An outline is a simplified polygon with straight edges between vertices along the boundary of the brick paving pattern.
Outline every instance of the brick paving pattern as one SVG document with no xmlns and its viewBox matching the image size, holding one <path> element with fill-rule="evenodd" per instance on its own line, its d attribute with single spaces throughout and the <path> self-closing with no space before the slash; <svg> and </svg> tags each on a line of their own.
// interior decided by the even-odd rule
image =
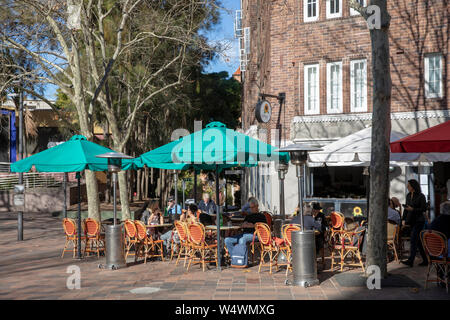
<svg viewBox="0 0 450 320">
<path fill-rule="evenodd" d="M 134 257 L 129 257 L 127 268 L 114 271 L 99 269 L 97 265 L 105 263 L 105 258 L 90 257 L 80 261 L 72 259 L 71 253 L 67 253 L 63 259 L 60 257 L 64 243 L 64 234 L 60 220 L 44 213 L 26 214 L 24 218 L 24 241 L 17 242 L 17 221 L 14 213 L 2 213 L 0 217 L 0 299 L 107 299 L 206 300 L 215 299 L 224 300 L 288 300 L 297 299 L 306 300 L 405 299 L 450 300 L 450 294 L 446 294 L 444 289 L 431 284 L 427 290 L 423 289 L 426 267 L 410 268 L 392 261 L 387 267 L 390 274 L 404 275 L 417 282 L 419 287 L 390 287 L 372 291 L 362 287 L 344 287 L 339 285 L 334 276 L 339 273 L 319 268 L 320 286 L 305 288 L 286 285 L 285 267 L 270 275 L 267 268 L 258 273 L 258 266 L 245 269 L 224 268 L 220 273 L 216 271 L 215 266 L 210 266 L 206 272 L 202 272 L 199 265 L 191 266 L 188 273 L 181 262 L 176 267 L 175 262 L 150 261 L 134 263 Z M 79 266 L 81 271 L 81 289 L 70 291 L 67 287 L 67 279 L 71 274 L 67 273 L 67 268 L 73 265 Z M 132 293 L 130 290 L 145 287 L 157 288 L 154 293 Z M 344 272 L 359 272 L 347 268 Z M 327 269 L 331 265 L 327 258 Z"/>
</svg>

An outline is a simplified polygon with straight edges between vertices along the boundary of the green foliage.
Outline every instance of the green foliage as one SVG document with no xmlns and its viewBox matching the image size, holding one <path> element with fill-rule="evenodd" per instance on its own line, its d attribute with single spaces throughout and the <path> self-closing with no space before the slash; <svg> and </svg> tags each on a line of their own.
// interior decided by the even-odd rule
<svg viewBox="0 0 450 320">
<path fill-rule="evenodd" d="M 241 113 L 241 84 L 233 78 L 229 78 L 227 72 L 223 72 L 204 74 L 200 73 L 195 81 L 195 87 L 187 89 L 190 91 L 191 104 L 194 106 L 191 118 L 198 120 L 202 120 L 204 125 L 212 121 L 220 121 L 227 125 L 227 127 L 234 129 L 240 125 L 239 120 Z"/>
</svg>

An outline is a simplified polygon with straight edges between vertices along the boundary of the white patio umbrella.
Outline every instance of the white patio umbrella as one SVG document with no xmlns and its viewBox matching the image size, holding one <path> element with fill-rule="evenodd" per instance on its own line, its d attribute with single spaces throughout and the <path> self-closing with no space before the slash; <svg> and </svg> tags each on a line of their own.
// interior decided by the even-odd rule
<svg viewBox="0 0 450 320">
<path fill-rule="evenodd" d="M 308 155 L 308 166 L 314 167 L 315 166 L 369 166 L 371 157 L 371 142 L 372 128 L 369 127 L 352 134 L 334 142 L 324 146 L 322 151 L 310 152 Z M 389 161 L 398 162 L 428 161 L 421 158 L 419 153 L 391 153 Z M 396 141 L 406 136 L 406 135 L 395 131 L 391 131 L 390 141 Z"/>
</svg>

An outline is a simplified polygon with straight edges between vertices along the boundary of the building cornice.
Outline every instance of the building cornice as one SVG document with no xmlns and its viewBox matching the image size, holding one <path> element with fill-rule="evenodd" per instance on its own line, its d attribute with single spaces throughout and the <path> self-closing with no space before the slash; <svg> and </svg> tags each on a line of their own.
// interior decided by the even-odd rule
<svg viewBox="0 0 450 320">
<path fill-rule="evenodd" d="M 312 123 L 335 122 L 362 121 L 367 121 L 372 120 L 372 113 L 355 113 L 353 114 L 342 114 L 326 115 L 304 116 L 297 116 L 293 118 L 293 123 Z M 404 112 L 397 112 L 391 113 L 391 120 L 404 120 L 413 119 L 436 118 L 446 118 L 450 117 L 450 110 L 428 110 L 426 111 Z"/>
</svg>

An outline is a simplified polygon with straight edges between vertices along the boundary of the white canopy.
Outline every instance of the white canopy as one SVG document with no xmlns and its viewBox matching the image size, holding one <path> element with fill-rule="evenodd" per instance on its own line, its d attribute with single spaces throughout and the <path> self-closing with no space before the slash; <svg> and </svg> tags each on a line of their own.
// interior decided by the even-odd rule
<svg viewBox="0 0 450 320">
<path fill-rule="evenodd" d="M 369 166 L 371 158 L 371 127 L 359 131 L 323 147 L 322 146 L 323 151 L 308 152 L 308 166 L 312 167 L 325 165 L 330 166 Z M 390 158 L 390 162 L 406 162 L 410 163 L 415 161 L 419 162 L 426 161 L 445 161 L 443 160 L 434 160 L 440 158 L 434 154 L 406 153 L 391 153 Z M 407 135 L 395 131 L 391 131 L 390 143 L 402 138 Z M 445 154 L 448 159 L 450 160 L 450 155 Z M 421 165 L 426 165 L 425 163 L 421 163 Z M 431 157 L 427 157 L 427 155 L 431 155 Z"/>
</svg>

